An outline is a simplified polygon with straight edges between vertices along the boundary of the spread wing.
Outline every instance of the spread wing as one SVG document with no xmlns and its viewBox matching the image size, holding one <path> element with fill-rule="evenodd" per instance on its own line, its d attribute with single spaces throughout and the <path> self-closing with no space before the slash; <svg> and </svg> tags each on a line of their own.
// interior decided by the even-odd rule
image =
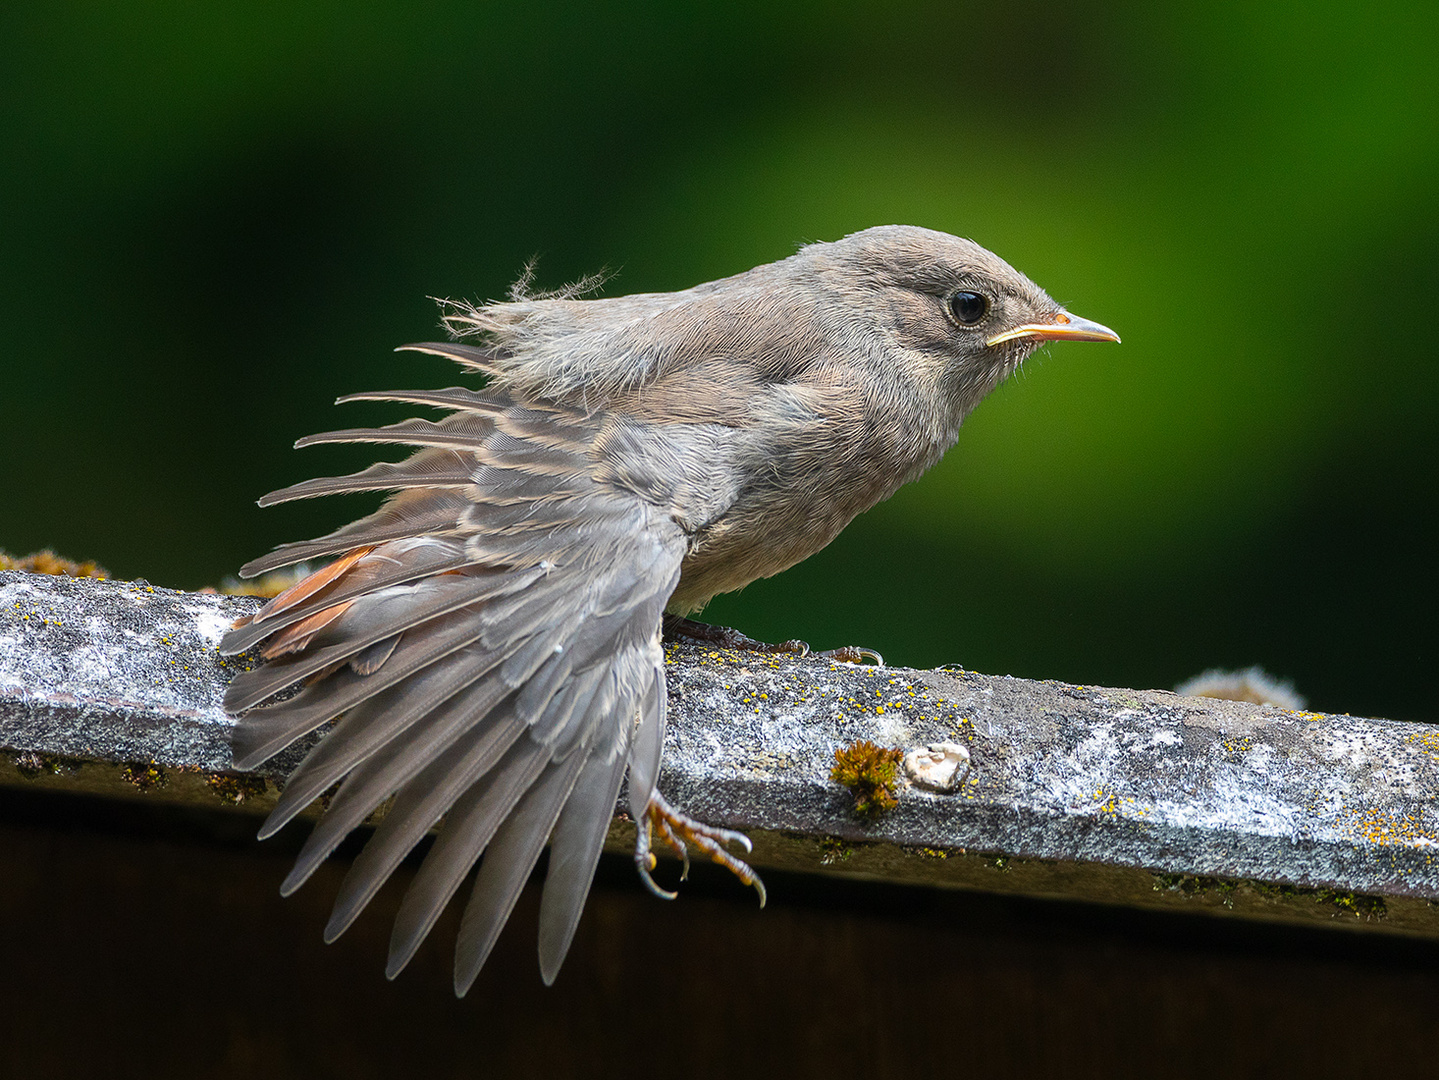
<svg viewBox="0 0 1439 1080">
<path fill-rule="evenodd" d="M 421 448 L 406 461 L 375 465 L 354 475 L 307 481 L 265 497 L 266 504 L 336 492 L 394 491 L 380 511 L 320 539 L 285 546 L 243 568 L 247 577 L 309 558 L 339 558 L 274 599 L 221 642 L 230 655 L 259 646 L 266 663 L 235 678 L 224 699 L 227 710 L 243 714 L 235 734 L 235 765 L 249 769 L 338 716 L 335 723 L 292 774 L 260 837 L 271 835 L 332 786 L 340 785 L 282 887 L 287 894 L 305 881 L 346 835 L 392 795 L 394 803 L 344 880 L 325 934 L 330 941 L 346 929 L 410 850 L 443 818 L 441 831 L 401 904 L 386 972 L 392 978 L 405 966 L 480 856 L 484 855 L 461 925 L 454 981 L 460 995 L 472 984 L 547 840 L 552 850 L 541 906 L 539 949 L 543 977 L 552 983 L 572 939 L 627 765 L 631 768 L 631 801 L 642 809 L 654 785 L 664 724 L 665 688 L 658 627 L 686 551 L 686 534 L 664 502 L 644 498 L 645 477 L 615 466 L 636 434 L 625 418 L 515 400 L 500 393 L 453 389 L 360 395 L 452 409 L 449 417 L 312 436 L 300 445 L 328 442 L 398 443 Z M 267 705 L 276 693 L 298 683 L 299 694 Z"/>
</svg>

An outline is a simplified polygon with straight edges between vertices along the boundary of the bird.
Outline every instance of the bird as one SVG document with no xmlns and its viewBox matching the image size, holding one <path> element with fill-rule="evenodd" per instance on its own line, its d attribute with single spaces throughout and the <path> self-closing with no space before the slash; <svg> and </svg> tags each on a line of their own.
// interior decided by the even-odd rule
<svg viewBox="0 0 1439 1080">
<path fill-rule="evenodd" d="M 440 301 L 449 340 L 400 347 L 449 359 L 479 378 L 479 387 L 351 393 L 338 403 L 384 401 L 439 409 L 444 415 L 302 437 L 295 447 L 345 442 L 413 447 L 412 456 L 342 476 L 311 479 L 264 496 L 262 506 L 342 492 L 388 493 L 379 510 L 318 539 L 285 544 L 244 566 L 243 578 L 330 559 L 227 631 L 221 653 L 258 652 L 259 664 L 232 679 L 223 704 L 234 715 L 234 766 L 251 770 L 299 739 L 326 729 L 289 776 L 259 838 L 271 836 L 327 791 L 335 790 L 280 890 L 288 896 L 386 799 L 394 801 L 342 881 L 324 939 L 342 934 L 426 833 L 440 829 L 399 905 L 385 975 L 401 972 L 478 862 L 455 947 L 454 990 L 461 997 L 473 984 L 546 844 L 551 849 L 538 913 L 540 976 L 551 985 L 568 953 L 626 777 L 639 872 L 652 891 L 652 828 L 681 851 L 687 840 L 764 892 L 756 873 L 727 848 L 749 843 L 741 834 L 695 822 L 667 803 L 656 787 L 667 712 L 662 629 L 705 630 L 690 619 L 713 597 L 782 571 L 824 547 L 854 518 L 926 471 L 955 443 L 965 416 L 1037 348 L 1049 341 L 1120 341 L 1111 329 L 1069 313 L 1026 277 L 976 242 L 920 227 L 888 225 L 802 246 L 790 257 L 681 291 L 584 299 L 585 285 L 549 294 L 530 291 L 528 273 L 503 302 Z"/>
</svg>

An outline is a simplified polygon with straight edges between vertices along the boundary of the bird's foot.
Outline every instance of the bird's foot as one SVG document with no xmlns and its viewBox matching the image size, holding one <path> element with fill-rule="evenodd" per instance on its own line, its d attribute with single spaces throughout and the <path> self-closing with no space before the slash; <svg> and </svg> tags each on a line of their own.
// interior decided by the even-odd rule
<svg viewBox="0 0 1439 1080">
<path fill-rule="evenodd" d="M 805 641 L 794 639 L 775 644 L 758 641 L 732 628 L 708 624 L 681 616 L 666 614 L 663 621 L 663 633 L 668 640 L 769 654 L 790 654 L 802 657 L 808 656 L 851 663 L 862 663 L 865 658 L 872 659 L 879 667 L 884 665 L 883 657 L 876 651 L 862 647 L 848 646 L 822 651 L 813 651 Z"/>
<path fill-rule="evenodd" d="M 714 862 L 730 870 L 746 885 L 756 888 L 761 908 L 766 904 L 767 895 L 763 882 L 751 867 L 725 850 L 725 845 L 738 844 L 748 853 L 753 847 L 744 833 L 703 824 L 677 811 L 656 790 L 651 796 L 642 821 L 638 825 L 634 858 L 641 878 L 650 891 L 663 899 L 675 899 L 678 893 L 661 889 L 650 875 L 657 862 L 651 848 L 652 830 L 658 829 L 661 839 L 679 855 L 683 862 L 682 880 L 686 880 L 689 870 L 688 842 L 693 844 Z"/>
</svg>

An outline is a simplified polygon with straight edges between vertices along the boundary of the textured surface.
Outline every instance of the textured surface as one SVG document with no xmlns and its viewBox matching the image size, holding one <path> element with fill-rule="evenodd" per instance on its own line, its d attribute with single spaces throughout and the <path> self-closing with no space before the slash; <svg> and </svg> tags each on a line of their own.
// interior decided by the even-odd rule
<svg viewBox="0 0 1439 1080">
<path fill-rule="evenodd" d="M 175 592 L 139 582 L 115 582 L 0 573 L 0 742 L 7 746 L 53 755 L 116 762 L 142 761 L 223 771 L 231 766 L 228 736 L 232 723 L 220 707 L 220 696 L 236 666 L 215 653 L 215 645 L 231 621 L 257 608 L 258 600 Z"/>
<path fill-rule="evenodd" d="M 660 785 L 671 800 L 701 819 L 748 830 L 756 841 L 755 864 L 1010 892 L 1354 925 L 1439 935 L 1436 787 L 1439 783 L 1439 731 L 1419 724 L 1308 713 L 1144 691 L 1075 686 L 945 670 L 917 671 L 672 648 L 667 659 L 672 712 Z M 138 583 L 96 582 L 0 573 L 0 783 L 167 799 L 236 802 L 262 810 L 273 804 L 275 784 L 228 776 L 230 722 L 217 703 L 232 670 L 214 649 L 225 626 L 254 607 L 252 600 L 178 593 Z M 875 821 L 859 822 L 850 811 L 850 794 L 827 779 L 835 749 L 861 738 L 904 750 L 948 740 L 969 747 L 972 770 L 953 795 L 900 785 L 898 807 Z M 630 828 L 622 820 L 612 829 L 611 844 L 624 846 Z"/>
</svg>

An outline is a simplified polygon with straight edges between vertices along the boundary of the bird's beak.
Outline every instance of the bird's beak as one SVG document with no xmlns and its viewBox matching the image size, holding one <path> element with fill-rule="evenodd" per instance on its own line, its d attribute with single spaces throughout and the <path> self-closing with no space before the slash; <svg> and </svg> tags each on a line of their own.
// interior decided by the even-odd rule
<svg viewBox="0 0 1439 1080">
<path fill-rule="evenodd" d="M 1042 340 L 1105 341 L 1120 342 L 1120 337 L 1112 330 L 1098 323 L 1061 311 L 1055 314 L 1050 321 L 1022 325 L 1000 333 L 988 339 L 985 344 L 991 346 L 1015 339 L 1030 337 Z"/>
</svg>

